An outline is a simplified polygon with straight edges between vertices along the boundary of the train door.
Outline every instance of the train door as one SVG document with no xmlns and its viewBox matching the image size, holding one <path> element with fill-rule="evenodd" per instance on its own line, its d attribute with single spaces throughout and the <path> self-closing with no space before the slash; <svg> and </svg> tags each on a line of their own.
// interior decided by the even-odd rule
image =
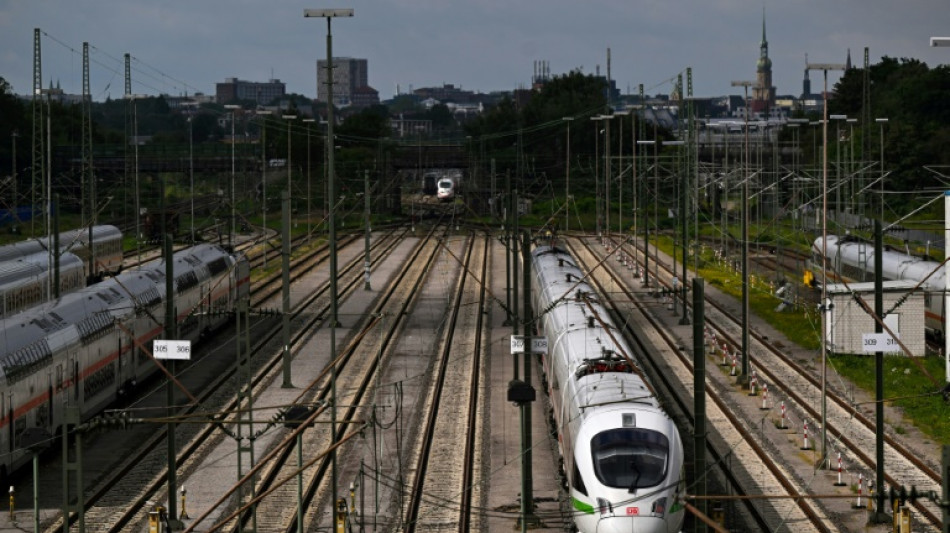
<svg viewBox="0 0 950 533">
<path fill-rule="evenodd" d="M 49 426 L 52 420 L 53 392 L 53 374 L 48 372 L 47 374 L 45 400 L 39 404 L 35 410 L 34 419 L 34 427 L 49 431 Z"/>
<path fill-rule="evenodd" d="M 52 379 L 52 389 L 50 394 L 51 402 L 51 433 L 56 433 L 52 430 L 58 426 L 61 419 L 61 407 L 63 403 L 57 395 L 62 394 L 64 389 L 64 384 L 65 374 L 63 364 L 57 364 L 54 369 Z"/>
<path fill-rule="evenodd" d="M 869 246 L 864 242 L 858 242 L 858 266 L 859 264 L 858 272 L 855 273 L 855 278 L 861 281 L 867 281 L 870 275 L 868 262 L 869 258 L 868 250 Z"/>
<path fill-rule="evenodd" d="M 205 284 L 201 284 L 199 287 L 199 303 L 198 301 L 199 311 L 198 315 L 200 324 L 198 325 L 199 331 L 202 331 L 208 319 L 202 318 L 209 315 L 210 308 L 209 310 L 208 300 L 210 300 L 210 289 L 206 288 Z"/>
<path fill-rule="evenodd" d="M 77 358 L 74 355 L 66 360 L 71 361 L 72 373 L 71 380 L 73 391 L 73 399 L 81 408 L 80 397 L 80 364 Z"/>
</svg>

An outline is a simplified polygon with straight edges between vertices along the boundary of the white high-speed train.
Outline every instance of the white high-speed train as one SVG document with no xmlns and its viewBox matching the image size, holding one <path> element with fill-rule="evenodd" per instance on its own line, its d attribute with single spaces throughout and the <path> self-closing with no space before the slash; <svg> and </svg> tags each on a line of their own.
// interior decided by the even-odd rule
<svg viewBox="0 0 950 533">
<path fill-rule="evenodd" d="M 896 280 L 907 280 L 918 282 L 925 279 L 921 285 L 925 295 L 925 329 L 927 334 L 938 340 L 943 338 L 946 329 L 943 293 L 945 289 L 946 268 L 939 262 L 924 259 L 899 251 L 885 248 L 882 253 L 882 277 L 885 281 Z M 875 249 L 873 244 L 858 238 L 846 236 L 827 235 L 827 278 L 829 282 L 839 282 L 874 281 L 874 261 Z M 812 257 L 810 261 L 811 275 L 816 282 L 821 282 L 822 256 L 824 245 L 822 238 L 818 237 L 812 245 Z"/>
<path fill-rule="evenodd" d="M 570 254 L 556 247 L 539 245 L 532 253 L 534 302 L 541 332 L 548 338 L 549 353 L 543 357 L 543 365 L 558 431 L 558 438 L 577 528 L 583 533 L 678 532 L 685 517 L 684 451 L 679 431 L 636 366 L 634 355 L 590 285 L 582 281 L 583 274 Z"/>
<path fill-rule="evenodd" d="M 441 201 L 452 201 L 457 195 L 460 182 L 460 177 L 446 175 L 441 177 L 440 177 L 437 183 L 437 198 Z"/>
<path fill-rule="evenodd" d="M 156 366 L 142 347 L 151 348 L 151 341 L 164 335 L 166 284 L 166 265 L 162 258 L 135 269 L 32 308 L 0 321 L 0 426 L 0 476 L 10 473 L 29 459 L 31 455 L 22 442 L 25 432 L 55 436 L 60 433 L 66 406 L 79 406 L 83 420 L 92 417 L 155 371 Z M 174 257 L 175 304 L 178 326 L 176 340 L 196 340 L 204 333 L 223 323 L 239 298 L 245 297 L 249 286 L 249 268 L 246 259 L 234 257 L 218 246 L 204 244 L 177 252 Z"/>
</svg>

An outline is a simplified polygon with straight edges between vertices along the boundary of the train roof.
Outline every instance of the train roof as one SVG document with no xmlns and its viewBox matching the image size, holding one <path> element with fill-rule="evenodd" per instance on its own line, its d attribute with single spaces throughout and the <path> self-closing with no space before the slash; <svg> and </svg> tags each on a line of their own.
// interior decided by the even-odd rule
<svg viewBox="0 0 950 533">
<path fill-rule="evenodd" d="M 558 333 L 557 339 L 549 339 L 549 346 L 558 345 L 560 352 L 568 359 L 564 362 L 571 371 L 580 407 L 633 402 L 659 410 L 659 402 L 640 373 L 627 371 L 600 372 L 597 367 L 603 361 L 620 362 L 630 358 L 634 365 L 639 365 L 634 352 L 630 349 L 606 308 L 599 302 L 596 294 L 587 282 L 575 259 L 566 251 L 557 247 L 544 245 L 536 247 L 532 253 L 540 301 L 544 308 L 536 310 L 539 316 L 550 313 L 549 321 Z"/>
<path fill-rule="evenodd" d="M 45 245 L 42 241 L 35 239 L 32 239 L 24 241 L 20 241 L 16 243 L 0 246 L 0 262 L 5 262 L 15 260 L 21 257 L 38 253 L 42 253 L 48 251 Z"/>
<path fill-rule="evenodd" d="M 49 255 L 45 252 L 35 253 L 13 260 L 0 262 L 0 287 L 19 282 L 23 280 L 43 275 L 49 271 Z M 74 254 L 67 252 L 59 256 L 60 270 L 82 269 L 83 263 L 81 259 Z"/>
<path fill-rule="evenodd" d="M 857 282 L 848 284 L 840 283 L 829 283 L 826 291 L 830 294 L 865 293 L 872 293 L 876 290 L 874 282 Z M 918 283 L 912 280 L 894 280 L 892 281 L 883 281 L 882 286 L 883 292 L 906 292 L 914 288 Z"/>
<path fill-rule="evenodd" d="M 0 321 L 0 377 L 39 364 L 55 350 L 57 344 L 71 342 L 82 336 L 91 335 L 133 313 L 140 306 L 151 306 L 163 300 L 165 293 L 165 261 L 157 258 L 138 269 L 127 271 L 102 282 L 62 296 L 58 299 L 39 305 Z M 176 288 L 181 290 L 230 267 L 229 254 L 217 245 L 203 244 L 175 253 L 174 268 Z"/>
<path fill-rule="evenodd" d="M 897 250 L 885 247 L 882 256 L 882 276 L 889 280 L 908 280 L 919 281 L 923 280 L 922 285 L 929 290 L 941 290 L 945 288 L 946 265 L 939 262 L 916 256 Z M 874 248 L 873 243 L 851 236 L 827 235 L 827 252 L 829 259 L 834 259 L 840 256 L 842 261 L 853 266 L 859 265 L 870 273 L 874 272 Z M 824 247 L 822 237 L 817 237 L 813 244 L 813 251 L 821 253 Z"/>
<path fill-rule="evenodd" d="M 25 256 L 48 251 L 52 239 L 46 237 L 28 239 L 14 243 L 0 246 L 0 262 L 12 260 Z M 80 228 L 59 233 L 60 248 L 67 250 L 75 246 L 84 246 L 89 244 L 89 228 Z M 107 225 L 92 226 L 93 240 L 122 238 L 122 232 L 115 226 Z"/>
</svg>

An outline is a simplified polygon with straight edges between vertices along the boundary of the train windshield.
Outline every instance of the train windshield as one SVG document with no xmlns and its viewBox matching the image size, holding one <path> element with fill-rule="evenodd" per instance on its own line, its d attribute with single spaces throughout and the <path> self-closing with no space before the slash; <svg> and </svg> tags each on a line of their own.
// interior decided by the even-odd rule
<svg viewBox="0 0 950 533">
<path fill-rule="evenodd" d="M 451 181 L 442 181 L 439 183 L 439 187 L 445 189 L 449 189 L 453 186 Z"/>
<path fill-rule="evenodd" d="M 631 490 L 655 486 L 661 483 L 666 477 L 669 442 L 666 436 L 657 431 L 635 428 L 618 428 L 599 433 L 591 441 L 591 449 L 596 476 L 604 485 L 615 488 L 626 488 Z"/>
</svg>

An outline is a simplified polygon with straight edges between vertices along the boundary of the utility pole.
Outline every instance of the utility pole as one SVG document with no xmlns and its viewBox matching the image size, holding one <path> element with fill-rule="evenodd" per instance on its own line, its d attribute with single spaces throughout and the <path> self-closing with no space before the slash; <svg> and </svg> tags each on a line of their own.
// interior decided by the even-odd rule
<svg viewBox="0 0 950 533">
<path fill-rule="evenodd" d="M 364 209 L 365 231 L 365 240 L 364 253 L 365 251 L 364 268 L 365 272 L 364 277 L 365 279 L 364 290 L 371 290 L 370 276 L 371 262 L 370 254 L 371 236 L 370 210 L 371 206 L 370 195 L 369 170 L 364 170 Z"/>
<path fill-rule="evenodd" d="M 688 233 L 690 201 L 689 201 L 691 189 L 689 175 L 692 168 L 692 159 L 693 147 L 692 140 L 694 124 L 693 117 L 692 84 L 692 73 L 691 68 L 687 68 L 687 106 L 688 122 L 686 146 L 687 160 L 686 168 L 682 172 L 681 186 L 682 206 L 682 211 L 680 215 L 683 244 L 682 249 L 682 276 L 681 285 L 683 310 L 679 325 L 689 325 L 690 321 L 688 316 L 687 295 L 687 271 L 689 239 Z M 682 97 L 682 83 L 681 85 L 681 99 Z"/>
<path fill-rule="evenodd" d="M 132 161 L 130 154 L 132 148 L 131 144 L 133 137 L 133 131 L 131 110 L 131 106 L 125 106 L 124 134 L 124 170 L 122 186 L 123 195 L 122 210 L 123 217 L 128 218 L 129 207 L 131 204 L 128 197 L 129 185 L 130 176 L 133 174 Z M 124 87 L 123 98 L 130 102 L 132 97 L 131 86 L 131 76 L 130 53 L 124 53 Z M 138 217 L 137 212 L 132 216 Z M 137 233 L 134 239 L 138 239 Z"/>
<path fill-rule="evenodd" d="M 90 274 L 95 271 L 96 258 L 95 253 L 94 233 L 93 229 L 97 221 L 97 193 L 95 171 L 93 160 L 93 143 L 91 109 L 92 99 L 90 87 L 89 49 L 88 42 L 83 42 L 83 80 L 82 113 L 83 163 L 83 172 L 84 180 L 88 185 L 88 194 L 87 201 L 82 202 L 84 210 L 88 202 L 88 220 L 83 217 L 84 223 L 88 223 L 89 256 L 88 261 Z M 83 186 L 83 194 L 86 194 L 86 188 Z"/>
<path fill-rule="evenodd" d="M 703 342 L 703 336 L 705 323 L 704 314 L 704 279 L 696 277 L 692 280 L 693 288 L 693 323 L 694 381 L 693 385 L 694 399 L 694 449 L 693 453 L 694 461 L 694 480 L 693 491 L 698 496 L 705 496 L 707 483 L 705 453 L 707 432 L 706 425 L 705 380 L 705 364 L 706 360 Z M 703 515 L 707 515 L 707 500 L 699 498 L 696 502 L 698 508 Z"/>
<path fill-rule="evenodd" d="M 242 106 L 235 104 L 225 104 L 225 109 L 229 110 L 229 118 L 231 133 L 230 139 L 231 153 L 230 195 L 230 209 L 229 236 L 228 241 L 230 250 L 234 251 L 234 241 L 236 233 L 236 201 L 235 180 L 236 176 L 235 155 L 235 110 L 240 109 Z M 265 256 L 266 254 L 266 246 L 265 248 Z"/>
<path fill-rule="evenodd" d="M 262 170 L 261 185 L 262 207 L 262 238 L 266 245 L 268 241 L 268 231 L 266 213 L 267 215 L 267 168 L 268 162 L 266 156 L 266 140 L 267 122 L 266 115 L 272 113 L 268 110 L 256 110 L 255 114 L 261 116 L 262 158 L 261 166 Z M 266 271 L 267 265 L 267 253 L 263 254 L 263 267 Z"/>
<path fill-rule="evenodd" d="M 531 404 L 534 400 L 535 392 L 531 384 L 533 358 L 532 349 L 534 325 L 534 318 L 531 303 L 531 244 L 529 231 L 525 230 L 522 237 L 523 284 L 524 346 L 523 362 L 524 384 L 525 390 L 530 390 L 530 401 L 519 402 L 519 407 L 521 411 L 522 437 L 522 447 L 521 451 L 522 463 L 521 508 L 521 531 L 525 532 L 529 528 L 536 528 L 540 526 L 540 519 L 535 513 L 535 506 L 533 496 L 533 467 L 532 460 L 533 456 Z M 519 236 L 514 233 L 514 241 Z"/>
<path fill-rule="evenodd" d="M 298 115 L 290 114 L 285 114 L 281 116 L 287 122 L 287 159 L 286 163 L 287 167 L 287 189 L 290 194 L 290 199 L 291 205 L 290 210 L 292 214 L 292 200 L 293 196 L 292 181 L 292 133 L 291 129 L 292 121 L 296 119 Z"/>
<path fill-rule="evenodd" d="M 81 142 L 82 146 L 81 192 L 81 225 L 89 224 L 91 233 L 91 205 L 87 205 L 87 186 L 91 186 L 92 157 L 91 142 L 91 101 L 89 71 L 89 47 L 88 42 L 83 42 L 82 51 L 82 81 L 81 112 Z M 90 262 L 90 273 L 94 264 Z"/>
<path fill-rule="evenodd" d="M 13 199 L 12 204 L 14 217 L 17 224 L 20 224 L 18 205 L 19 201 L 18 188 L 17 164 L 16 159 L 17 153 L 16 144 L 16 140 L 19 136 L 18 130 L 14 130 L 11 135 L 12 145 L 11 155 L 12 157 L 12 174 L 11 172 L 13 191 L 12 197 Z"/>
<path fill-rule="evenodd" d="M 311 184 L 311 146 L 310 142 L 311 138 L 311 129 L 310 124 L 317 120 L 313 118 L 304 118 L 302 122 L 306 123 L 307 133 L 307 194 L 307 243 L 310 243 L 311 236 L 312 214 L 311 205 L 312 201 Z"/>
<path fill-rule="evenodd" d="M 741 337 L 741 372 L 736 382 L 746 388 L 749 383 L 749 278 L 748 257 L 749 193 L 748 187 L 751 176 L 749 157 L 749 117 L 751 110 L 748 98 L 748 87 L 755 86 L 755 82 L 747 81 L 732 81 L 730 85 L 743 87 L 745 92 L 744 101 L 745 110 L 744 115 L 744 173 L 740 176 L 742 180 L 742 235 L 741 239 L 742 253 L 742 314 Z"/>
<path fill-rule="evenodd" d="M 566 149 L 565 166 L 566 170 L 565 191 L 565 232 L 569 231 L 569 220 L 571 215 L 570 200 L 570 130 L 571 122 L 575 119 L 572 115 L 561 119 L 567 123 Z"/>
<path fill-rule="evenodd" d="M 249 303 L 248 296 L 238 299 L 235 315 L 236 327 L 236 366 L 240 384 L 237 394 L 238 402 L 236 431 L 237 451 L 237 480 L 243 479 L 245 473 L 253 470 L 255 463 L 254 441 L 250 438 L 254 433 L 254 424 L 253 370 L 251 366 L 250 343 L 250 319 L 248 307 Z M 242 504 L 255 498 L 256 476 L 252 476 L 248 483 L 242 484 L 239 490 L 239 500 Z M 257 531 L 256 503 L 250 509 L 252 525 L 252 531 Z M 245 430 L 248 436 L 243 436 Z"/>
<path fill-rule="evenodd" d="M 290 214 L 291 208 L 290 192 L 289 187 L 282 192 L 282 213 L 283 217 L 282 230 L 282 328 L 283 341 L 282 370 L 283 379 L 282 388 L 293 388 L 291 372 L 290 331 L 290 243 L 291 237 L 290 232 L 291 218 Z"/>
</svg>

